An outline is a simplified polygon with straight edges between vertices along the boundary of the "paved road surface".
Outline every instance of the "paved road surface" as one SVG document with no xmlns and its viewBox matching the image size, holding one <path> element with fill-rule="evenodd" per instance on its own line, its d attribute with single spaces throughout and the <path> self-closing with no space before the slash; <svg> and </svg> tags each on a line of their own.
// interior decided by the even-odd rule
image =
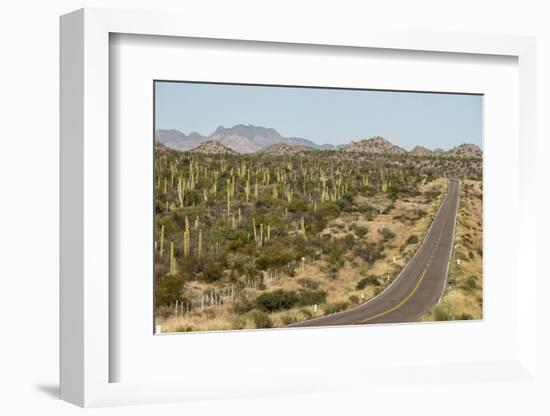
<svg viewBox="0 0 550 416">
<path fill-rule="evenodd" d="M 441 205 L 424 240 L 414 256 L 405 267 L 400 274 L 388 288 L 373 299 L 352 309 L 338 313 L 293 324 L 292 327 L 326 326 L 356 324 L 392 323 L 417 321 L 430 307 L 436 304 L 444 291 L 446 285 L 449 261 L 454 241 L 455 218 L 457 214 L 460 184 L 458 180 L 450 180 L 447 195 Z"/>
</svg>

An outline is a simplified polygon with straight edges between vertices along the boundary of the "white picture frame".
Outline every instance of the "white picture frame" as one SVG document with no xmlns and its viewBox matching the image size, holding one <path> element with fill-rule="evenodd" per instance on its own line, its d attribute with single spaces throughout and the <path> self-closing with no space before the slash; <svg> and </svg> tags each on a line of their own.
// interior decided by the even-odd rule
<svg viewBox="0 0 550 416">
<path fill-rule="evenodd" d="M 447 54 L 500 55 L 517 58 L 519 71 L 519 150 L 518 205 L 519 221 L 514 249 L 517 254 L 516 275 L 521 269 L 523 285 L 517 290 L 517 348 L 505 359 L 456 363 L 450 360 L 435 366 L 418 362 L 414 377 L 422 383 L 440 377 L 475 382 L 485 379 L 523 380 L 536 377 L 536 279 L 534 242 L 536 225 L 532 178 L 535 171 L 535 43 L 533 38 L 502 35 L 361 30 L 328 34 L 321 28 L 312 27 L 307 33 L 297 28 L 284 28 L 268 22 L 247 27 L 238 33 L 234 24 L 205 25 L 176 14 L 94 9 L 83 9 L 61 17 L 61 24 L 61 332 L 61 398 L 81 406 L 98 406 L 190 400 L 202 398 L 252 396 L 256 395 L 332 391 L 357 385 L 368 386 L 381 379 L 391 382 L 390 374 L 403 378 L 407 372 L 374 365 L 356 368 L 321 368 L 321 373 L 328 372 L 334 376 L 324 379 L 314 372 L 267 372 L 261 382 L 219 376 L 216 380 L 195 374 L 181 379 L 132 382 L 113 382 L 111 367 L 121 358 L 111 347 L 110 313 L 114 308 L 109 277 L 112 265 L 110 257 L 110 172 L 113 168 L 109 150 L 110 114 L 109 36 L 116 33 L 153 36 L 213 39 L 307 45 L 330 45 L 336 48 L 371 48 L 389 50 L 426 51 Z M 328 332 L 305 332 L 299 339 L 314 338 L 321 343 Z"/>
</svg>

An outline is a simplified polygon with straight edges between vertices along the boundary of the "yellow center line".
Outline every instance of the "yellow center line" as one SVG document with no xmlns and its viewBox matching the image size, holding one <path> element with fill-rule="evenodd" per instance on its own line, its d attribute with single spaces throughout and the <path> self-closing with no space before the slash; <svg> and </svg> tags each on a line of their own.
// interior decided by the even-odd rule
<svg viewBox="0 0 550 416">
<path fill-rule="evenodd" d="M 427 272 L 427 266 L 426 268 L 418 281 L 416 285 L 406 297 L 398 304 L 386 311 L 385 311 L 361 321 L 361 323 L 364 323 L 370 321 L 388 314 L 392 312 L 402 306 L 416 291 L 420 285 L 424 278 Z"/>
<path fill-rule="evenodd" d="M 433 258 L 439 246 L 440 241 L 443 235 L 443 230 L 441 230 L 438 236 L 435 246 L 435 250 L 433 250 L 431 255 L 426 264 L 426 267 L 424 271 L 414 287 L 409 294 L 396 305 L 389 309 L 385 311 L 365 319 L 360 322 L 363 323 L 373 320 L 386 315 L 401 307 L 417 290 L 422 282 L 425 276 Z"/>
</svg>

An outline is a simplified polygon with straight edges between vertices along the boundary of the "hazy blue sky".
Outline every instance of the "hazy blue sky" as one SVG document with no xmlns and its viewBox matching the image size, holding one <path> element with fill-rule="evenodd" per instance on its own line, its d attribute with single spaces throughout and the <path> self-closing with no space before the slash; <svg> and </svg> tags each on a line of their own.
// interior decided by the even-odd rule
<svg viewBox="0 0 550 416">
<path fill-rule="evenodd" d="M 447 149 L 465 142 L 482 145 L 482 96 L 466 95 L 350 90 L 203 84 L 168 82 L 156 82 L 156 108 L 155 121 L 157 129 L 177 129 L 187 134 L 196 131 L 206 136 L 211 134 L 218 126 L 231 127 L 237 124 L 249 124 L 276 129 L 282 135 L 306 138 L 320 144 L 342 144 L 379 135 L 408 150 L 418 144 L 433 149 L 438 147 Z"/>
</svg>

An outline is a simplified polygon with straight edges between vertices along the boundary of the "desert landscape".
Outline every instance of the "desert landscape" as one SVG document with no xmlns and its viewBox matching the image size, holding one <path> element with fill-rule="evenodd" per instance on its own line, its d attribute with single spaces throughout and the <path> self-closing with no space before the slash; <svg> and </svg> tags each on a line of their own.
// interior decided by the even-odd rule
<svg viewBox="0 0 550 416">
<path fill-rule="evenodd" d="M 283 137 L 276 129 L 241 124 L 228 128 L 220 126 L 208 136 L 171 129 L 157 129 L 155 138 L 155 322 L 162 332 L 211 331 L 357 323 L 460 320 L 483 319 L 482 241 L 482 150 L 475 144 L 467 143 L 448 149 L 431 149 L 418 145 L 408 151 L 379 136 L 333 146 L 295 137 Z M 427 289 L 437 273 L 437 284 L 429 294 L 435 301 L 415 301 Z"/>
</svg>

